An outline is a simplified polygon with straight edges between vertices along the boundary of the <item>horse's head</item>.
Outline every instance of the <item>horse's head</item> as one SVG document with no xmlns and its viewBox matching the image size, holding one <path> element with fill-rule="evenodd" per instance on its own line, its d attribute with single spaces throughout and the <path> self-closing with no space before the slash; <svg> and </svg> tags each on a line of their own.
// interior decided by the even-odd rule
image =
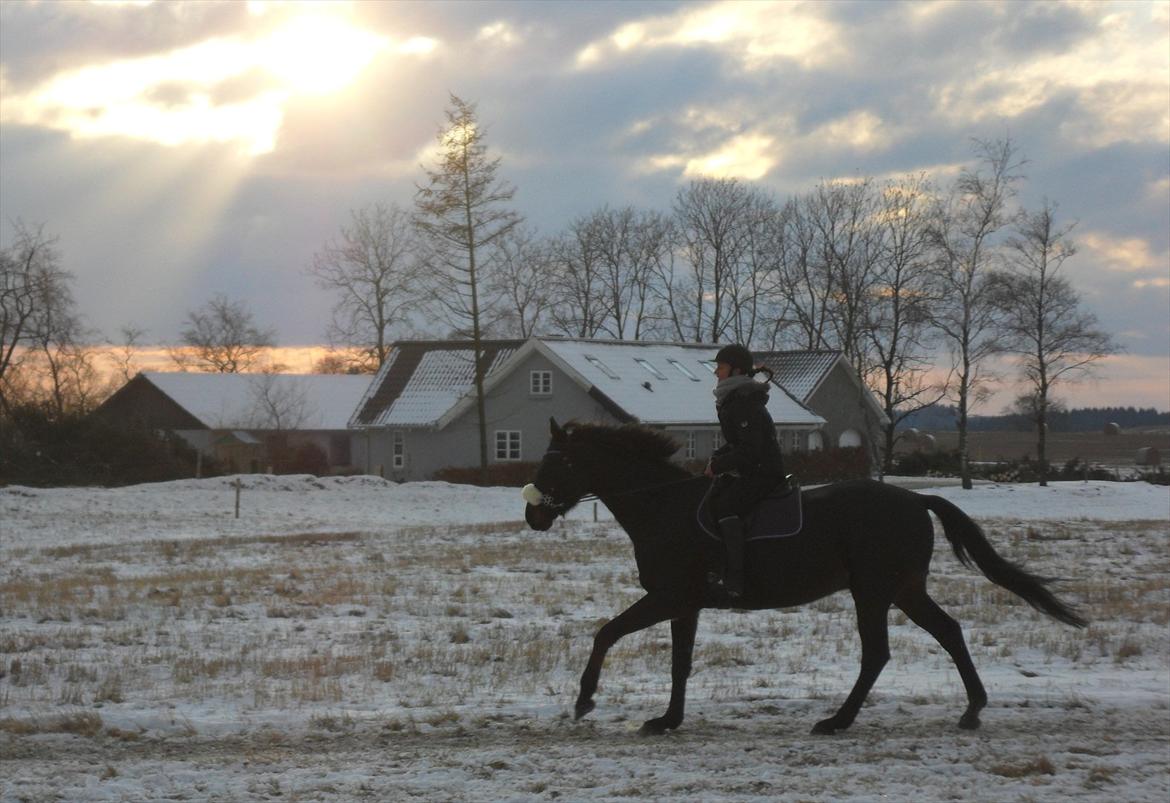
<svg viewBox="0 0 1170 803">
<path fill-rule="evenodd" d="M 579 466 L 574 464 L 570 434 L 550 417 L 550 444 L 538 468 L 534 482 L 525 487 L 522 493 L 526 502 L 525 518 L 532 529 L 544 531 L 551 527 L 557 516 L 563 515 L 574 506 L 587 492 L 586 479 Z"/>
</svg>

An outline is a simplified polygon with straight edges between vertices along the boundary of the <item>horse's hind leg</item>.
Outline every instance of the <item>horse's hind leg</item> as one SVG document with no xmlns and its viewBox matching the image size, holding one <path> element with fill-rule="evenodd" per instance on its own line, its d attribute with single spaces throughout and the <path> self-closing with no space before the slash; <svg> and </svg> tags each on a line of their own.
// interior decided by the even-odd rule
<svg viewBox="0 0 1170 803">
<path fill-rule="evenodd" d="M 931 634 L 949 654 L 955 663 L 964 684 L 968 698 L 968 707 L 959 722 L 960 728 L 975 729 L 979 727 L 979 713 L 987 702 L 987 695 L 969 653 L 959 624 L 936 604 L 925 589 L 925 578 L 921 578 L 901 592 L 895 601 L 898 607 L 915 623 Z"/>
<path fill-rule="evenodd" d="M 857 681 L 845 702 L 833 716 L 817 723 L 811 731 L 815 734 L 831 734 L 849 727 L 852 723 L 876 680 L 889 658 L 887 617 L 889 606 L 889 597 L 882 595 L 869 595 L 854 591 L 854 597 L 858 620 L 858 626 L 862 647 L 861 669 Z"/>
</svg>

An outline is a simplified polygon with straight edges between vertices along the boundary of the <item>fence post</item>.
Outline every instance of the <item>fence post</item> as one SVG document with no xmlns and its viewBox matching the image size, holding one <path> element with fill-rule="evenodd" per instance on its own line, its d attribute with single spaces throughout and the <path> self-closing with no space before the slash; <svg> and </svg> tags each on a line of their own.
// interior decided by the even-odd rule
<svg viewBox="0 0 1170 803">
<path fill-rule="evenodd" d="M 597 502 L 593 502 L 593 521 L 595 524 L 598 520 L 598 509 Z"/>
<path fill-rule="evenodd" d="M 240 515 L 240 502 L 242 482 L 239 477 L 237 477 L 234 484 L 235 488 L 235 509 L 234 507 L 235 518 L 238 519 Z"/>
</svg>

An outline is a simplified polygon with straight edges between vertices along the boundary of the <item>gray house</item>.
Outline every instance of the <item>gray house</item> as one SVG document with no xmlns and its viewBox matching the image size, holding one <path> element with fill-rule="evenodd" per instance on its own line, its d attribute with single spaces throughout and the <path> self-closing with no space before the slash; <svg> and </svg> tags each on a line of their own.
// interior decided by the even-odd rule
<svg viewBox="0 0 1170 803">
<path fill-rule="evenodd" d="M 117 424 L 176 433 L 194 448 L 237 471 L 262 471 L 272 464 L 273 448 L 290 449 L 309 444 L 318 448 L 325 457 L 328 469 L 338 471 L 352 467 L 351 434 L 346 423 L 369 385 L 369 376 L 160 372 L 143 372 L 134 377 L 101 405 L 94 414 Z"/>
<path fill-rule="evenodd" d="M 638 422 L 671 432 L 682 446 L 679 458 L 703 460 L 720 444 L 712 394 L 715 345 L 704 345 L 535 337 L 527 340 L 484 341 L 486 411 L 490 462 L 499 463 L 538 460 L 548 446 L 548 419 L 615 423 Z M 367 471 L 402 480 L 427 479 L 443 467 L 478 465 L 479 449 L 472 348 L 468 341 L 418 341 L 397 343 L 351 418 L 354 463 Z M 814 447 L 826 421 L 778 386 L 770 396 L 769 408 L 785 451 Z"/>
<path fill-rule="evenodd" d="M 879 437 L 878 428 L 890 422 L 873 395 L 864 385 L 841 351 L 820 350 L 816 351 L 792 351 L 758 352 L 753 356 L 774 372 L 774 381 L 783 387 L 805 406 L 825 420 L 825 426 L 811 437 L 809 448 L 853 447 L 878 443 Z"/>
</svg>

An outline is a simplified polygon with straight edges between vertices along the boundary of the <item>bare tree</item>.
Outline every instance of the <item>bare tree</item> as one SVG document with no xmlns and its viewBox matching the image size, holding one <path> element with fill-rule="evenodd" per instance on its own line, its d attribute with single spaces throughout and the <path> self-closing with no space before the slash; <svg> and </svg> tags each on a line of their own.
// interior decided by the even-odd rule
<svg viewBox="0 0 1170 803">
<path fill-rule="evenodd" d="M 785 302 L 785 311 L 791 320 L 796 337 L 793 341 L 794 346 L 810 351 L 830 348 L 830 317 L 833 300 L 833 287 L 828 264 L 819 258 L 818 234 L 814 219 L 812 195 L 804 195 L 788 200 L 780 214 L 780 224 L 784 233 L 779 243 L 780 274 L 777 290 Z"/>
<path fill-rule="evenodd" d="M 265 372 L 249 378 L 249 391 L 251 398 L 251 406 L 247 420 L 240 423 L 250 429 L 260 429 L 281 432 L 302 428 L 320 414 L 308 397 L 308 390 L 298 378 Z"/>
<path fill-rule="evenodd" d="M 1096 316 L 1081 307 L 1080 296 L 1065 277 L 1058 275 L 1066 260 L 1077 252 L 1068 236 L 1075 224 L 1059 226 L 1056 221 L 1057 205 L 1046 200 L 1039 211 L 1020 216 L 1015 235 L 1007 241 L 1011 271 L 1003 277 L 1002 300 L 1007 316 L 1008 349 L 1018 357 L 1020 368 L 1030 390 L 1017 404 L 1017 408 L 1027 413 L 1037 431 L 1037 456 L 1041 471 L 1040 485 L 1046 485 L 1047 463 L 1046 439 L 1049 414 L 1054 408 L 1053 388 L 1059 383 L 1073 381 L 1090 374 L 1096 363 L 1119 349 L 1111 337 L 1099 328 Z"/>
<path fill-rule="evenodd" d="M 526 339 L 536 333 L 547 316 L 552 302 L 550 287 L 551 258 L 549 245 L 538 238 L 534 231 L 523 227 L 517 227 L 498 241 L 495 263 L 489 282 L 489 292 L 496 298 L 500 316 L 499 322 L 508 332 Z"/>
<path fill-rule="evenodd" d="M 487 430 L 484 391 L 484 365 L 482 342 L 484 315 L 480 297 L 485 277 L 481 270 L 492 250 L 522 219 L 507 206 L 514 196 L 515 188 L 496 177 L 501 160 L 489 158 L 483 130 L 478 121 L 475 106 L 451 94 L 446 116 L 447 122 L 438 133 L 439 155 L 437 168 L 426 170 L 427 184 L 417 187 L 415 221 L 428 247 L 428 259 L 438 290 L 436 297 L 440 308 L 457 330 L 471 336 L 474 350 L 474 378 L 480 445 L 480 465 L 485 477 L 488 464 Z"/>
<path fill-rule="evenodd" d="M 320 287 L 338 294 L 327 336 L 331 345 L 360 348 L 365 354 L 362 363 L 376 369 L 386 361 L 391 345 L 391 329 L 407 320 L 408 313 L 418 307 L 423 286 L 423 266 L 418 254 L 418 246 L 410 215 L 395 204 L 388 206 L 378 203 L 352 210 L 349 225 L 341 227 L 340 237 L 327 243 L 314 257 L 310 272 Z"/>
<path fill-rule="evenodd" d="M 562 334 L 573 337 L 592 338 L 602 332 L 607 312 L 604 302 L 604 278 L 600 238 L 595 231 L 596 223 L 587 215 L 571 222 L 567 230 L 553 241 L 550 252 L 552 273 L 550 282 L 555 301 L 550 310 L 550 317 L 555 330 Z"/>
<path fill-rule="evenodd" d="M 115 365 L 117 379 L 124 383 L 128 382 L 135 374 L 134 361 L 147 331 L 131 323 L 120 327 L 119 332 L 121 337 L 119 342 L 109 342 L 110 348 L 109 355 Z"/>
<path fill-rule="evenodd" d="M 866 311 L 869 319 L 866 329 L 872 345 L 873 361 L 868 367 L 868 385 L 874 389 L 888 421 L 883 427 L 882 473 L 891 471 L 898 425 L 910 415 L 941 400 L 946 392 L 941 385 L 928 381 L 933 331 L 929 324 L 930 294 L 930 209 L 933 198 L 932 188 L 925 176 L 919 175 L 888 183 L 881 194 L 877 220 L 885 232 L 875 274 L 876 295 Z"/>
<path fill-rule="evenodd" d="M 1010 140 L 976 142 L 977 168 L 963 170 L 947 199 L 939 205 L 932 229 L 932 240 L 938 256 L 934 276 L 937 298 L 931 317 L 949 347 L 952 364 L 949 391 L 957 405 L 958 446 L 962 486 L 968 490 L 972 485 L 968 456 L 968 419 L 971 409 L 986 397 L 988 383 L 993 377 L 986 366 L 990 358 L 1003 351 L 1003 311 L 997 295 L 997 278 L 994 272 L 1002 257 L 995 237 L 1013 221 L 1010 205 L 1022 165 Z"/>
<path fill-rule="evenodd" d="M 0 250 L 0 409 L 9 410 L 12 372 L 16 371 L 48 333 L 43 330 L 58 317 L 56 311 L 71 309 L 73 302 L 69 284 L 73 276 L 61 269 L 56 237 L 45 234 L 43 225 L 30 226 L 18 220 L 12 223 L 13 233 L 11 244 Z"/>
<path fill-rule="evenodd" d="M 275 332 L 271 329 L 261 329 L 256 326 L 251 312 L 243 301 L 230 301 L 224 294 L 216 294 L 202 307 L 188 313 L 185 326 L 180 335 L 181 347 L 171 349 L 171 357 L 183 370 L 193 366 L 196 370 L 225 373 L 241 373 L 258 366 L 263 355 L 275 346 Z"/>
</svg>

